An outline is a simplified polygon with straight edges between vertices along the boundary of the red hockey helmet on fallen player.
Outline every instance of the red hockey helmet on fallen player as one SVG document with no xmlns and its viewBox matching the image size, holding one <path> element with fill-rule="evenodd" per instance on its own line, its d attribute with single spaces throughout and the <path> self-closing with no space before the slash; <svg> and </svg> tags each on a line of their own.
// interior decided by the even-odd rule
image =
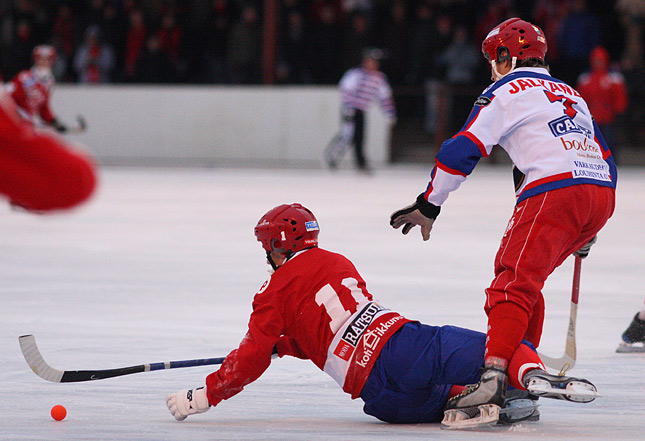
<svg viewBox="0 0 645 441">
<path fill-rule="evenodd" d="M 318 245 L 319 226 L 317 220 L 312 212 L 300 204 L 295 203 L 290 205 L 285 204 L 275 207 L 266 213 L 259 221 L 254 230 L 258 241 L 262 243 L 263 248 L 269 253 L 276 251 L 289 257 L 295 252 Z"/>
<path fill-rule="evenodd" d="M 514 57 L 518 60 L 522 60 L 530 58 L 536 58 L 544 61 L 548 47 L 543 31 L 537 26 L 516 17 L 507 20 L 503 22 L 490 31 L 482 43 L 482 51 L 486 59 L 490 61 L 493 60 L 499 63 Z"/>
</svg>

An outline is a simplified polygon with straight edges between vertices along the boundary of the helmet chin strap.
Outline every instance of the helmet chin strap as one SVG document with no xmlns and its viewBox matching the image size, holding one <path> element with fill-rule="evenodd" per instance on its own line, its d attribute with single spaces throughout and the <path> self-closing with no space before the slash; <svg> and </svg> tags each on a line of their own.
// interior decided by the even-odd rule
<svg viewBox="0 0 645 441">
<path fill-rule="evenodd" d="M 293 251 L 292 253 L 289 249 L 286 254 L 284 260 L 281 265 L 276 264 L 271 256 L 272 252 L 270 251 L 266 251 L 268 264 L 269 263 L 271 265 L 273 272 L 274 272 L 281 266 L 285 264 L 293 255 Z"/>
<path fill-rule="evenodd" d="M 497 69 L 497 65 L 496 60 L 491 60 L 490 63 L 492 67 L 492 76 L 491 78 L 494 82 L 499 80 L 515 69 L 517 60 L 517 57 L 512 57 L 511 62 L 511 69 L 505 74 L 500 74 Z"/>
</svg>

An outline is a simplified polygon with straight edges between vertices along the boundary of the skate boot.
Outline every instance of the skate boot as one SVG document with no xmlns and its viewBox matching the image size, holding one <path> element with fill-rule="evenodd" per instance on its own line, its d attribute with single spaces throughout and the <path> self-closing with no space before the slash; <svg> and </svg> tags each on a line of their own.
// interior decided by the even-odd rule
<svg viewBox="0 0 645 441">
<path fill-rule="evenodd" d="M 498 422 L 500 409 L 504 407 L 508 378 L 505 370 L 492 367 L 486 367 L 482 375 L 479 383 L 467 386 L 462 393 L 448 400 L 444 409 L 444 418 L 441 424 L 442 428 L 453 429 L 462 429 L 493 425 Z"/>
<path fill-rule="evenodd" d="M 532 369 L 525 374 L 523 378 L 523 384 L 530 393 L 540 397 L 566 400 L 572 402 L 585 403 L 593 401 L 598 396 L 596 387 L 592 383 L 585 379 L 554 375 L 550 374 L 543 370 L 539 369 Z"/>
<path fill-rule="evenodd" d="M 620 353 L 645 352 L 645 320 L 639 319 L 639 314 L 636 314 L 632 322 L 622 335 L 622 341 L 616 351 L 616 352 Z"/>
</svg>

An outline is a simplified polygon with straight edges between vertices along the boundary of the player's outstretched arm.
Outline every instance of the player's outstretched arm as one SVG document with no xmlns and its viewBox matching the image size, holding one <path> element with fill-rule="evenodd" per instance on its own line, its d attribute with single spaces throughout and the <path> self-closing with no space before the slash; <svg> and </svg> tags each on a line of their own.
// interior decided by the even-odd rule
<svg viewBox="0 0 645 441">
<path fill-rule="evenodd" d="M 185 389 L 169 395 L 166 399 L 166 403 L 168 408 L 177 421 L 181 421 L 187 418 L 187 416 L 200 413 L 204 413 L 210 409 L 211 405 L 208 400 L 205 387 L 199 387 L 199 388 L 188 390 Z"/>
<path fill-rule="evenodd" d="M 414 204 L 408 206 L 393 213 L 390 219 L 390 224 L 393 228 L 397 229 L 403 226 L 402 232 L 405 236 L 414 226 L 420 225 L 422 237 L 424 241 L 429 240 L 429 236 L 434 222 L 440 211 L 440 207 L 426 201 L 423 194 L 420 194 Z"/>
</svg>

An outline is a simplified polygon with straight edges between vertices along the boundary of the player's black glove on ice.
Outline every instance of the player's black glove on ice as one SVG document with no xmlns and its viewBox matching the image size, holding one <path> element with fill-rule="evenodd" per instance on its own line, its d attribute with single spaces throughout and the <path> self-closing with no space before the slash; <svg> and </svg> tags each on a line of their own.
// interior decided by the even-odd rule
<svg viewBox="0 0 645 441">
<path fill-rule="evenodd" d="M 434 221 L 440 212 L 440 207 L 426 201 L 423 194 L 420 194 L 414 204 L 397 211 L 391 215 L 390 224 L 393 228 L 397 229 L 403 225 L 402 234 L 407 234 L 414 226 L 419 225 L 421 229 L 423 240 L 427 242 Z"/>
<path fill-rule="evenodd" d="M 574 256 L 578 256 L 582 259 L 586 258 L 588 255 L 590 251 L 591 246 L 597 241 L 597 236 L 594 236 L 591 240 L 577 251 L 573 253 Z"/>
</svg>

